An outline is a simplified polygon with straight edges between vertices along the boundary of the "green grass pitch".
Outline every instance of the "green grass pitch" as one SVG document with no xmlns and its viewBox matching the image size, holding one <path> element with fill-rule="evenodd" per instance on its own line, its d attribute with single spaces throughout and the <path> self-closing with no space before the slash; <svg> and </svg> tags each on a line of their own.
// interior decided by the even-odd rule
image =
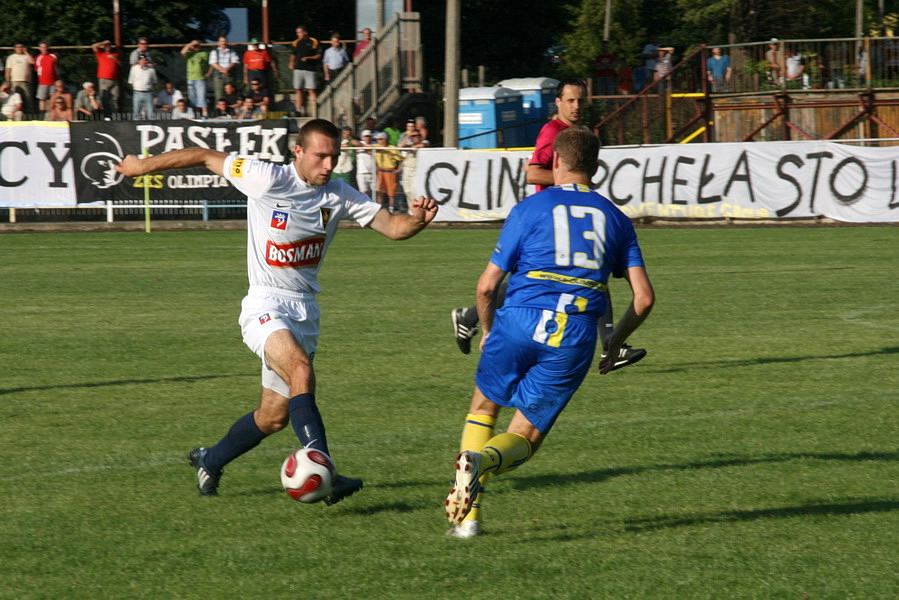
<svg viewBox="0 0 899 600">
<path fill-rule="evenodd" d="M 0 599 L 48 598 L 557 599 L 894 599 L 899 597 L 899 283 L 899 227 L 693 229 L 674 227 L 638 231 L 658 298 L 654 313 L 631 341 L 650 353 L 642 363 L 604 377 L 592 372 L 535 458 L 521 469 L 492 480 L 485 503 L 484 536 L 470 540 L 448 539 L 442 509 L 478 355 L 460 355 L 451 337 L 449 312 L 472 301 L 474 286 L 496 240 L 497 230 L 434 229 L 406 242 L 391 242 L 370 231 L 344 230 L 333 243 L 321 276 L 322 336 L 316 361 L 319 402 L 340 470 L 366 479 L 365 490 L 335 507 L 296 504 L 279 488 L 279 463 L 298 443 L 287 429 L 226 468 L 219 498 L 199 498 L 185 456 L 193 446 L 214 444 L 237 417 L 256 407 L 259 362 L 242 344 L 236 320 L 245 287 L 245 232 L 25 234 L 0 236 L 0 515 Z M 622 282 L 613 282 L 616 310 L 622 312 L 628 295 Z"/>
</svg>

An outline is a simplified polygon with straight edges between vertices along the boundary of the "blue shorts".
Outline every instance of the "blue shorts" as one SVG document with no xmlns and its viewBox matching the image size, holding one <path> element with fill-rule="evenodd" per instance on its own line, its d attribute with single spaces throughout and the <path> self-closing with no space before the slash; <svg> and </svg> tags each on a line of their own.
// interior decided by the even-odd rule
<svg viewBox="0 0 899 600">
<path fill-rule="evenodd" d="M 596 318 L 585 316 L 568 317 L 558 347 L 550 346 L 545 340 L 546 313 L 540 309 L 504 307 L 497 311 L 494 323 L 480 359 L 475 379 L 476 385 L 487 398 L 501 406 L 517 408 L 541 433 L 547 434 L 591 368 L 597 339 Z"/>
</svg>

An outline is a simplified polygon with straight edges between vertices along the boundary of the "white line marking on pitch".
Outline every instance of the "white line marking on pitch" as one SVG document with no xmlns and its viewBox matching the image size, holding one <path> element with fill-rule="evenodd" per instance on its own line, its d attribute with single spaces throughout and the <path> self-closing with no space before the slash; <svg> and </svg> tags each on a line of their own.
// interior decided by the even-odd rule
<svg viewBox="0 0 899 600">
<path fill-rule="evenodd" d="M 863 319 L 862 317 L 870 314 L 884 311 L 893 308 L 890 306 L 873 306 L 858 309 L 844 313 L 841 318 L 848 322 L 872 328 L 882 329 L 886 329 L 894 331 L 899 331 L 899 326 L 891 325 L 884 323 L 880 323 Z"/>
</svg>

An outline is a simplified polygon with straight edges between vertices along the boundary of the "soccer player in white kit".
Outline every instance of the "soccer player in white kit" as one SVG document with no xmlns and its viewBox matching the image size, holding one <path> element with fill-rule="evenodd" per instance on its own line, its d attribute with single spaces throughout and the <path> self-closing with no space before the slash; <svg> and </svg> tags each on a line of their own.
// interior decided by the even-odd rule
<svg viewBox="0 0 899 600">
<path fill-rule="evenodd" d="M 330 456 L 323 422 L 316 404 L 314 372 L 312 362 L 319 334 L 318 271 L 341 220 L 350 219 L 393 240 L 407 239 L 431 223 L 437 212 L 436 200 L 419 197 L 410 205 L 410 214 L 393 214 L 342 181 L 329 181 L 340 152 L 339 131 L 330 121 L 317 119 L 308 122 L 299 130 L 292 164 L 279 165 L 200 148 L 185 148 L 142 159 L 130 154 L 115 168 L 124 175 L 133 177 L 162 170 L 202 166 L 225 178 L 247 196 L 248 258 L 249 291 L 243 302 L 239 319 L 244 341 L 262 360 L 262 391 L 258 408 L 238 419 L 215 446 L 191 450 L 188 461 L 196 469 L 200 495 L 216 495 L 223 466 L 260 444 L 265 437 L 284 428 L 290 421 L 302 446 L 319 449 Z M 331 505 L 361 489 L 363 480 L 338 475 L 326 503 Z"/>
</svg>

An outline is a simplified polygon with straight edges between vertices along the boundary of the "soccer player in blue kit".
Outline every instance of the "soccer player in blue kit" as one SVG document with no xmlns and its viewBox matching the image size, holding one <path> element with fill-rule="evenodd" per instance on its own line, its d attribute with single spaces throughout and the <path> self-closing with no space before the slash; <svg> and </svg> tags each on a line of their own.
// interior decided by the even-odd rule
<svg viewBox="0 0 899 600">
<path fill-rule="evenodd" d="M 625 277 L 634 296 L 626 312 L 612 332 L 599 372 L 610 373 L 623 343 L 647 318 L 655 301 L 632 223 L 616 206 L 588 186 L 597 166 L 599 139 L 588 130 L 575 126 L 560 132 L 554 141 L 552 166 L 555 185 L 514 206 L 506 220 L 492 256 L 477 284 L 476 303 L 484 333 L 481 342 L 482 353 L 475 377 L 476 386 L 462 432 L 455 483 L 445 502 L 446 515 L 452 526 L 447 534 L 464 538 L 480 535 L 480 496 L 486 477 L 515 469 L 533 456 L 590 369 L 597 338 L 597 321 L 606 308 L 608 276 Z M 494 427 L 501 407 L 516 408 L 506 432 L 494 436 Z M 497 291 L 507 272 L 510 276 L 504 304 L 497 310 Z"/>
</svg>

